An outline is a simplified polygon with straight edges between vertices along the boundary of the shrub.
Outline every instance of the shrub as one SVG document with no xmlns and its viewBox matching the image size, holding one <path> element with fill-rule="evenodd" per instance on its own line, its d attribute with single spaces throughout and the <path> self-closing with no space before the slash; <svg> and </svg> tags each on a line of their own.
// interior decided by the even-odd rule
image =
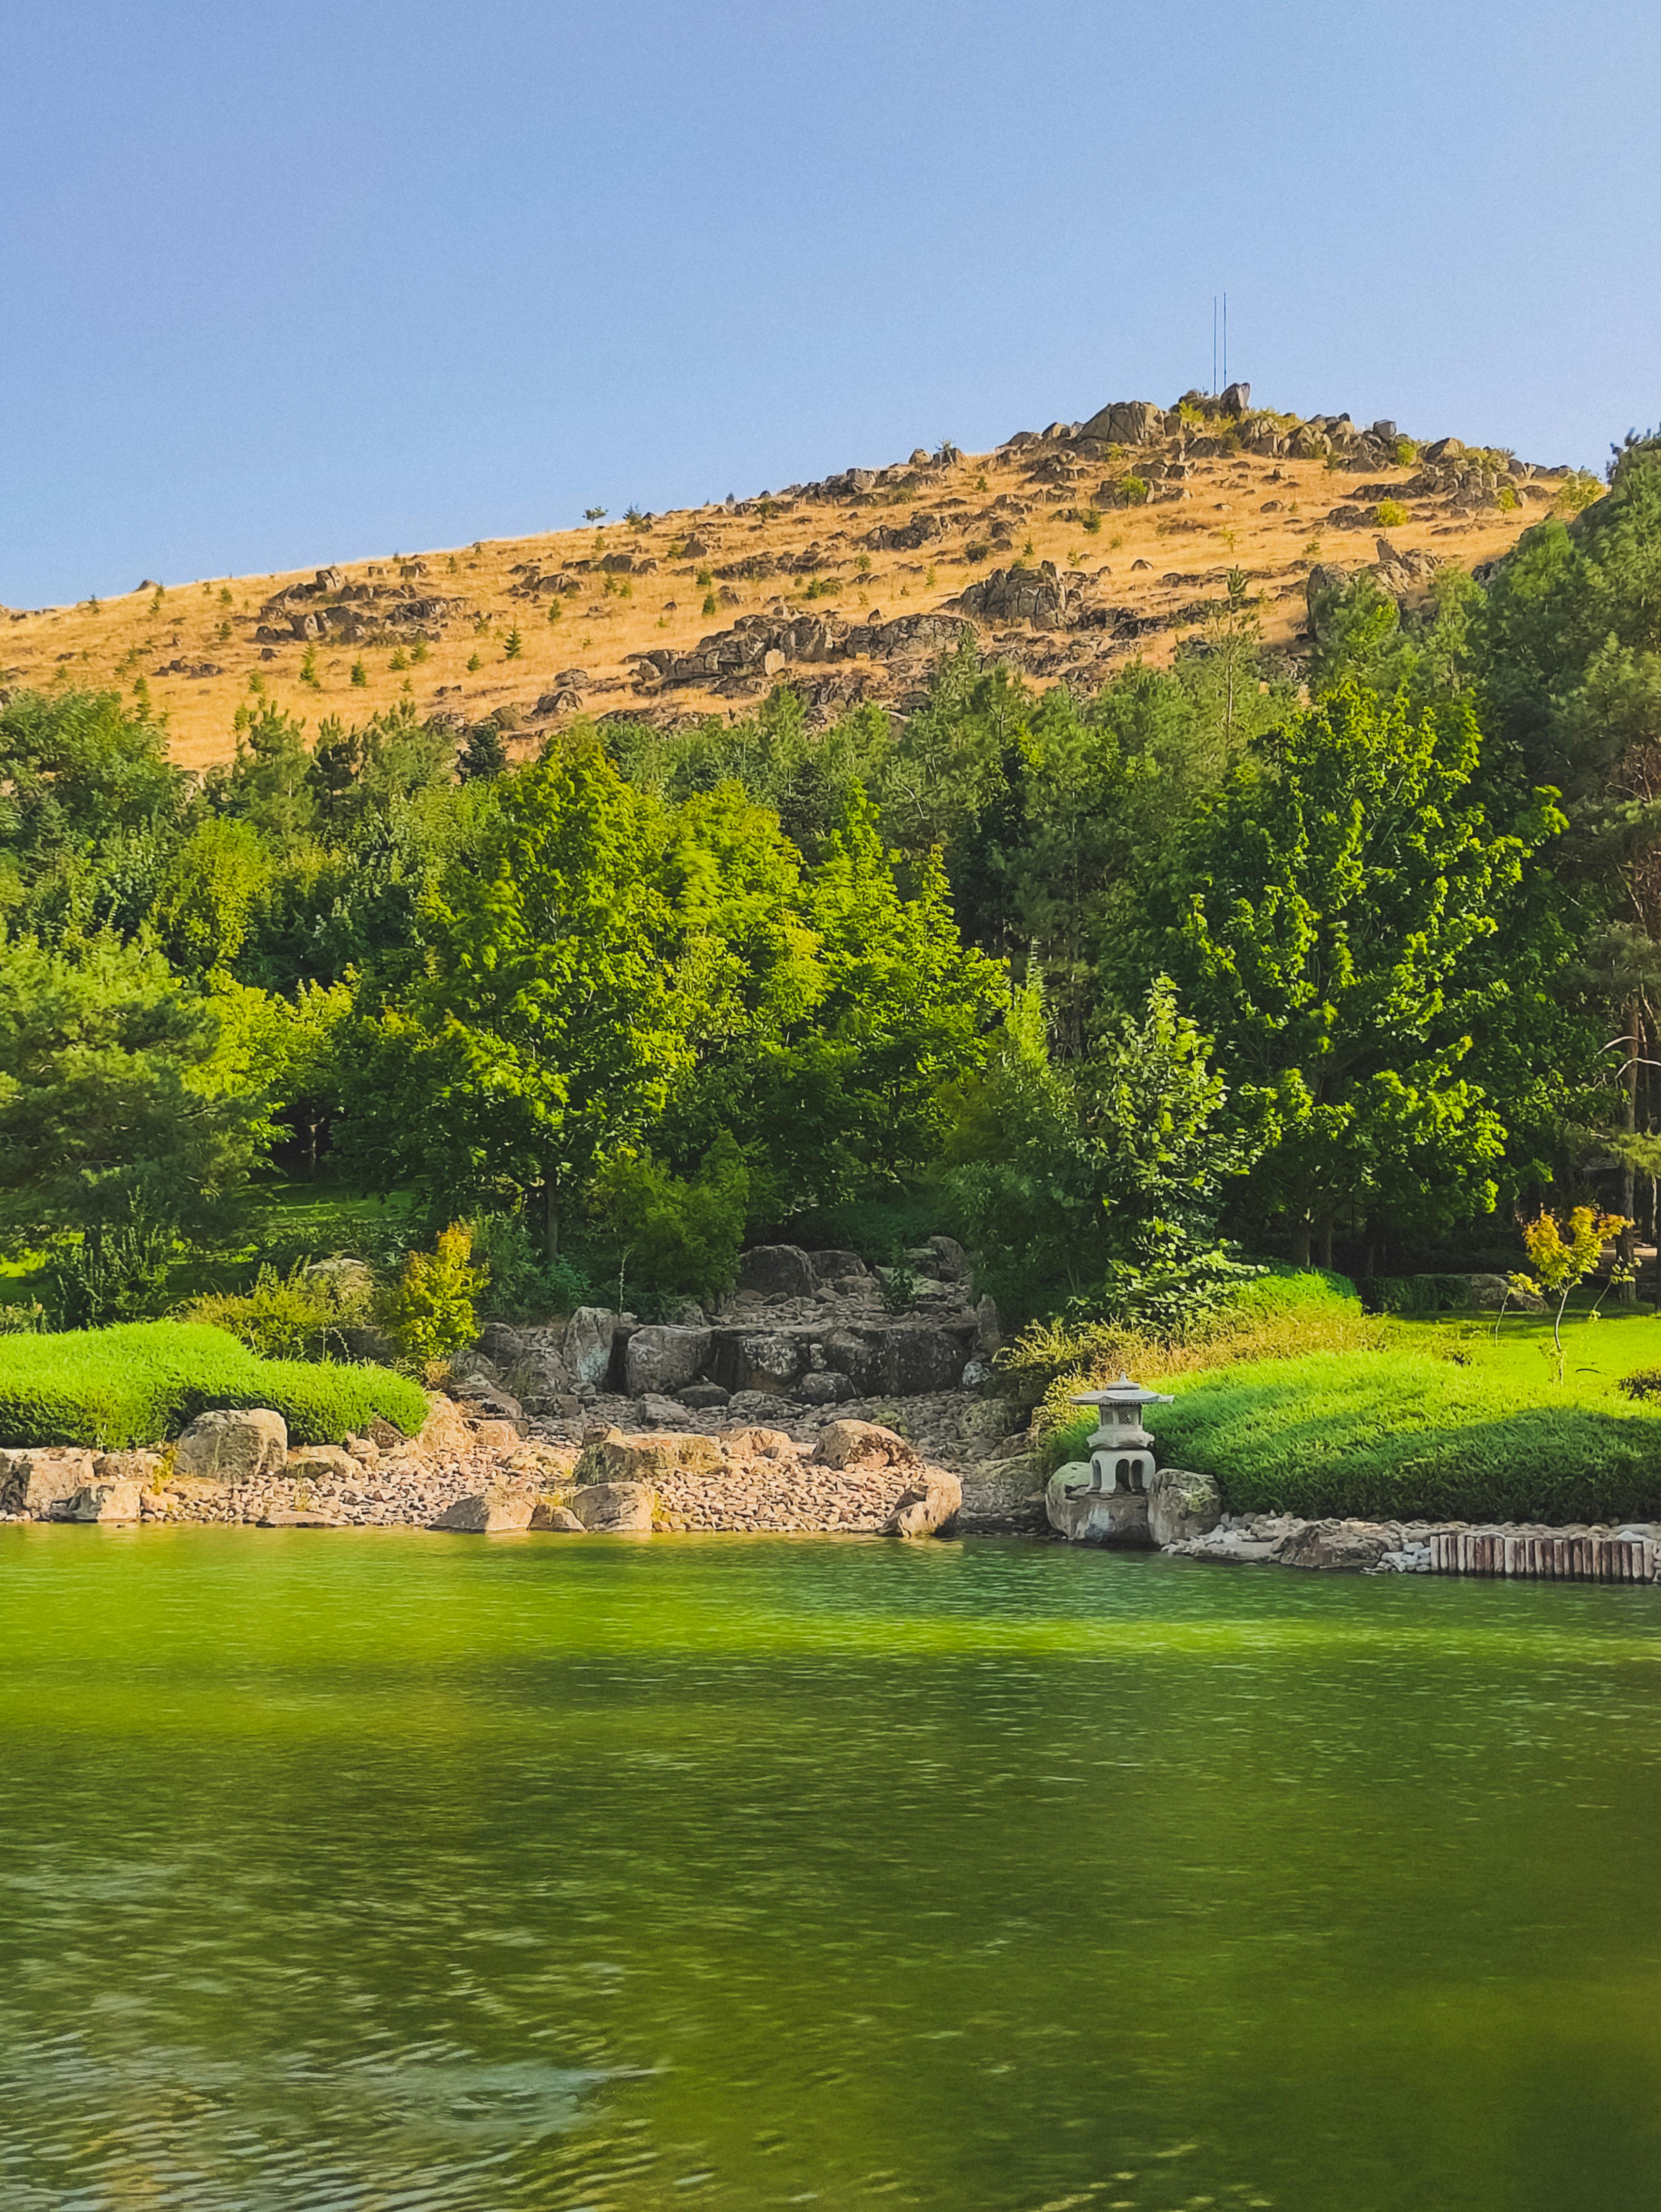
<svg viewBox="0 0 1661 2212">
<path fill-rule="evenodd" d="M 1652 1367 L 1634 1371 L 1619 1379 L 1616 1387 L 1625 1395 L 1636 1400 L 1661 1399 L 1661 1368 Z"/>
<path fill-rule="evenodd" d="M 724 1132 L 709 1150 L 695 1177 L 678 1177 L 644 1154 L 620 1158 L 599 1178 L 597 1194 L 605 1210 L 606 1229 L 630 1280 L 654 1292 L 714 1296 L 728 1288 L 733 1280 L 745 1223 L 749 1191 L 748 1170 L 734 1139 Z"/>
<path fill-rule="evenodd" d="M 1399 527 L 1409 520 L 1408 509 L 1402 501 L 1392 499 L 1384 499 L 1378 502 L 1375 510 L 1375 519 L 1378 526 L 1384 528 Z"/>
<path fill-rule="evenodd" d="M 409 1359 L 419 1363 L 442 1359 L 470 1345 L 479 1333 L 475 1302 L 486 1280 L 485 1270 L 470 1267 L 473 1232 L 465 1224 L 455 1223 L 438 1235 L 435 1253 L 410 1252 L 397 1282 L 383 1301 L 380 1316 L 384 1327 Z"/>
<path fill-rule="evenodd" d="M 215 1292 L 196 1298 L 185 1310 L 180 1318 L 224 1329 L 263 1358 L 315 1360 L 347 1348 L 344 1331 L 369 1320 L 372 1286 L 367 1268 L 347 1261 L 315 1267 L 297 1260 L 285 1276 L 268 1263 L 260 1267 L 252 1290 L 240 1293 Z"/>
<path fill-rule="evenodd" d="M 69 1235 L 54 1241 L 47 1270 L 48 1301 L 53 1318 L 66 1328 L 76 1328 L 159 1316 L 166 1307 L 167 1272 L 177 1247 L 172 1230 L 137 1218 L 131 1224 L 105 1229 L 96 1239 Z"/>
<path fill-rule="evenodd" d="M 1214 1475 L 1231 1510 L 1345 1516 L 1591 1522 L 1661 1517 L 1661 1417 L 1645 1407 L 1622 1411 L 1564 1401 L 1561 1391 L 1414 1352 L 1373 1349 L 1226 1366 L 1189 1379 L 1171 1405 L 1149 1413 L 1163 1460 Z"/>
<path fill-rule="evenodd" d="M 1149 488 L 1147 481 L 1132 474 L 1126 474 L 1118 480 L 1116 489 L 1126 505 L 1139 505 L 1146 503 L 1148 498 Z"/>
<path fill-rule="evenodd" d="M 201 1411 L 265 1407 L 283 1413 L 295 1443 L 340 1443 L 379 1415 L 413 1435 L 426 1418 L 426 1396 L 415 1382 L 374 1365 L 263 1361 L 226 1331 L 197 1322 L 159 1322 L 75 1332 L 0 1337 L 0 1443 L 19 1447 L 60 1443 L 117 1449 L 151 1444 L 175 1436 Z"/>
<path fill-rule="evenodd" d="M 538 1251 L 520 1215 L 492 1212 L 477 1216 L 473 1224 L 475 1253 L 487 1271 L 488 1289 L 484 1305 L 490 1316 L 514 1323 L 570 1312 L 581 1305 L 601 1303 L 601 1296 L 581 1267 L 564 1255 L 546 1261 Z"/>
</svg>

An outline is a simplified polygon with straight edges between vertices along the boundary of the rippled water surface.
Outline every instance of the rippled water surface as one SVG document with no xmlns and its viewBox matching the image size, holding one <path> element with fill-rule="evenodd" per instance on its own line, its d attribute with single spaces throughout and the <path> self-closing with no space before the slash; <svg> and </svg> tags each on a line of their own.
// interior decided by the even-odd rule
<svg viewBox="0 0 1661 2212">
<path fill-rule="evenodd" d="M 1648 1592 L 1304 1577 L 999 1543 L 918 1545 L 737 1539 L 583 1540 L 17 1528 L 0 1530 L 0 2197 L 6 2212 L 657 2212 L 657 2208 L 916 2205 L 957 2212 L 1265 2206 L 1320 2212 L 1628 2212 L 1656 2203 L 1661 2136 L 1660 1600 Z"/>
</svg>

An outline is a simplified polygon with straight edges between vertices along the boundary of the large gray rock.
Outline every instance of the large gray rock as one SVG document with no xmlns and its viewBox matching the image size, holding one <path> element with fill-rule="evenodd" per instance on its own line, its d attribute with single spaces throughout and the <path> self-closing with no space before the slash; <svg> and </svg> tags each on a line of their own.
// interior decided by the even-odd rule
<svg viewBox="0 0 1661 2212">
<path fill-rule="evenodd" d="M 1164 418 L 1162 410 L 1153 402 L 1126 401 L 1109 404 L 1081 425 L 1078 434 L 1080 441 L 1089 439 L 1133 446 L 1144 444 L 1160 434 Z"/>
<path fill-rule="evenodd" d="M 802 1403 L 812 1405 L 825 1405 L 846 1402 L 855 1395 L 854 1384 L 845 1374 L 832 1370 L 812 1372 L 803 1376 L 797 1387 L 796 1395 Z"/>
<path fill-rule="evenodd" d="M 916 1449 L 897 1432 L 880 1425 L 854 1419 L 840 1419 L 827 1425 L 812 1455 L 813 1462 L 836 1468 L 891 1468 L 916 1471 L 922 1465 Z"/>
<path fill-rule="evenodd" d="M 1159 1547 L 1189 1540 L 1209 1533 L 1221 1519 L 1222 1502 L 1219 1487 L 1210 1476 L 1176 1468 L 1160 1468 L 1150 1480 L 1148 1487 L 1148 1527 L 1152 1541 Z"/>
<path fill-rule="evenodd" d="M 960 1533 L 1041 1533 L 1046 1525 L 1044 1491 L 1028 1456 L 984 1460 L 964 1470 L 961 1475 L 962 1501 L 958 1526 Z"/>
<path fill-rule="evenodd" d="M 897 1502 L 884 1527 L 884 1533 L 904 1538 L 922 1538 L 950 1532 L 962 1505 L 962 1486 L 958 1476 L 943 1468 L 929 1466 L 918 1469 Z"/>
<path fill-rule="evenodd" d="M 599 1389 L 605 1382 L 611 1361 L 613 1340 L 618 1332 L 619 1316 L 607 1310 L 582 1306 L 572 1315 L 564 1337 L 563 1360 L 574 1383 L 579 1388 Z"/>
<path fill-rule="evenodd" d="M 715 1378 L 731 1392 L 753 1391 L 772 1395 L 785 1395 L 808 1368 L 812 1336 L 806 1329 L 723 1329 L 718 1343 L 715 1362 Z"/>
<path fill-rule="evenodd" d="M 1399 1548 L 1402 1531 L 1392 1524 L 1377 1524 L 1356 1521 L 1323 1520 L 1301 1524 L 1275 1543 L 1271 1555 L 1277 1564 L 1309 1570 L 1329 1571 L 1361 1571 L 1375 1566 L 1386 1553 Z"/>
<path fill-rule="evenodd" d="M 535 1505 L 529 1525 L 532 1530 L 562 1533 L 584 1533 L 583 1524 L 569 1507 L 549 1499 L 541 1499 Z"/>
<path fill-rule="evenodd" d="M 643 1482 L 621 1481 L 586 1485 L 575 1490 L 569 1507 L 584 1529 L 593 1532 L 636 1532 L 651 1530 L 657 1495 L 650 1485 Z"/>
<path fill-rule="evenodd" d="M 269 1408 L 206 1412 L 192 1423 L 179 1438 L 174 1450 L 173 1470 L 176 1474 L 235 1486 L 258 1481 L 283 1471 L 289 1447 L 286 1424 L 282 1415 Z"/>
<path fill-rule="evenodd" d="M 1147 1549 L 1152 1544 L 1148 1519 L 1148 1500 L 1143 1493 L 1095 1492 L 1087 1487 L 1092 1472 L 1088 1462 L 1069 1462 L 1055 1472 L 1045 1489 L 1045 1514 L 1051 1528 L 1068 1541 Z"/>
<path fill-rule="evenodd" d="M 815 1269 L 807 1253 L 800 1248 L 782 1244 L 752 1248 L 741 1255 L 737 1277 L 738 1288 L 771 1296 L 794 1297 L 811 1297 L 816 1286 Z"/>
<path fill-rule="evenodd" d="M 712 1331 L 707 1328 L 651 1326 L 640 1328 L 629 1339 L 624 1353 L 624 1395 L 638 1397 L 648 1394 L 672 1395 L 698 1378 L 709 1358 L 713 1342 Z"/>
<path fill-rule="evenodd" d="M 431 1524 L 434 1528 L 448 1532 L 475 1533 L 509 1533 L 526 1529 L 531 1525 L 537 1502 L 527 1490 L 491 1486 L 481 1492 L 459 1498 Z"/>
<path fill-rule="evenodd" d="M 856 1281 L 867 1278 L 868 1272 L 863 1261 L 855 1252 L 842 1249 L 815 1250 L 809 1256 L 816 1281 L 822 1285 Z"/>
<path fill-rule="evenodd" d="M 112 1481 L 99 1480 L 82 1487 L 63 1504 L 55 1517 L 82 1523 L 129 1523 L 140 1519 L 141 1493 L 138 1483 L 130 1480 Z"/>
<path fill-rule="evenodd" d="M 68 1447 L 15 1449 L 0 1454 L 0 1510 L 42 1516 L 64 1504 L 94 1478 L 94 1455 L 88 1450 Z"/>
</svg>

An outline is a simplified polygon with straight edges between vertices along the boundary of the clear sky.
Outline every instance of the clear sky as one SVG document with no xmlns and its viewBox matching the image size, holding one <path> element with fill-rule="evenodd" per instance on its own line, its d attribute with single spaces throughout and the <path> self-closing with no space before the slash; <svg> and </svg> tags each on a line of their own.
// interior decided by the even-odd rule
<svg viewBox="0 0 1661 2212">
<path fill-rule="evenodd" d="M 1230 292 L 1232 366 L 1262 402 L 1510 444 L 1529 459 L 1601 465 L 1611 438 L 1656 420 L 1661 290 L 1654 148 L 1661 80 L 1658 0 L 0 0 L 0 600 L 15 606 L 569 526 L 587 506 L 671 507 L 891 459 L 948 436 L 971 449 L 1123 397 L 1172 398 L 1211 379 L 1213 295 Z"/>
</svg>

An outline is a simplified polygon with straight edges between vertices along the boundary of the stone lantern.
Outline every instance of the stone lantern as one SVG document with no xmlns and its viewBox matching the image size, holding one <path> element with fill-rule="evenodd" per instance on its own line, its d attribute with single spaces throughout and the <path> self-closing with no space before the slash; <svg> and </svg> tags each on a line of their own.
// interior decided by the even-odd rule
<svg viewBox="0 0 1661 2212">
<path fill-rule="evenodd" d="M 1145 1498 L 1156 1463 L 1153 1438 L 1141 1424 L 1142 1409 L 1148 1405 L 1172 1403 L 1172 1396 L 1144 1389 L 1123 1373 L 1116 1382 L 1103 1389 L 1078 1395 L 1072 1402 L 1098 1407 L 1100 1425 L 1088 1440 L 1091 1472 L 1090 1493 L 1128 1493 Z"/>
</svg>

